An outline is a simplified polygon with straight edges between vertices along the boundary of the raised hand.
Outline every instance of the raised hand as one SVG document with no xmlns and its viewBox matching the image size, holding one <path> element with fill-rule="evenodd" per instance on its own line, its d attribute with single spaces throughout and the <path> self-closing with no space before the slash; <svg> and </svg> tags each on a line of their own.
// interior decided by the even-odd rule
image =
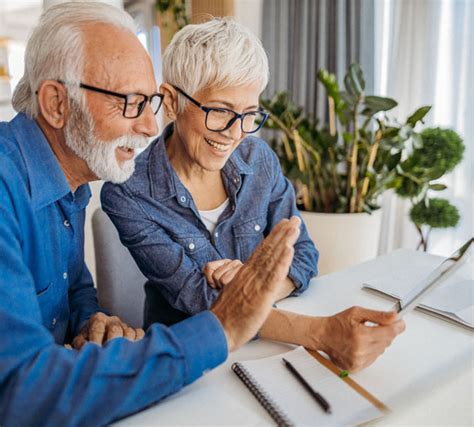
<svg viewBox="0 0 474 427">
<path fill-rule="evenodd" d="M 254 337 L 266 319 L 271 310 L 272 305 L 281 292 L 281 288 L 285 283 L 294 254 L 293 246 L 299 237 L 301 220 L 297 217 L 293 217 L 289 220 L 282 220 L 259 246 L 245 264 L 241 266 L 233 279 L 225 288 L 211 309 L 216 316 L 221 322 L 225 331 L 230 351 L 237 349 L 250 339 Z"/>
</svg>

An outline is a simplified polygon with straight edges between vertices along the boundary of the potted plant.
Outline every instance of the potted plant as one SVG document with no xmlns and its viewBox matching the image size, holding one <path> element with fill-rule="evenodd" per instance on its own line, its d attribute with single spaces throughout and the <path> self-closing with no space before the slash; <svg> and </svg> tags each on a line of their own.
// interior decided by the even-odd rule
<svg viewBox="0 0 474 427">
<path fill-rule="evenodd" d="M 445 228 L 457 226 L 460 218 L 457 208 L 446 199 L 429 197 L 430 191 L 442 191 L 446 189 L 446 185 L 434 182 L 455 168 L 462 160 L 465 147 L 461 138 L 455 131 L 449 129 L 433 128 L 427 128 L 420 134 L 421 138 L 404 161 L 402 161 L 397 169 L 398 173 L 393 183 L 396 193 L 401 197 L 409 199 L 411 204 L 410 217 L 416 228 L 420 238 L 417 250 L 421 248 L 427 251 L 430 233 L 433 228 Z"/>
<path fill-rule="evenodd" d="M 265 124 L 266 129 L 270 129 L 269 143 L 279 156 L 284 173 L 294 184 L 297 195 L 297 202 L 313 239 L 321 251 L 320 270 L 322 274 L 374 257 L 377 251 L 381 219 L 380 206 L 380 195 L 388 188 L 400 185 L 398 169 L 408 143 L 419 144 L 422 137 L 413 129 L 430 110 L 429 106 L 421 107 L 402 124 L 388 118 L 386 112 L 398 105 L 394 99 L 365 94 L 365 83 L 362 71 L 358 64 L 351 64 L 344 80 L 344 90 L 340 89 L 335 76 L 324 70 L 319 71 L 318 78 L 326 90 L 328 99 L 329 121 L 320 127 L 314 118 L 304 114 L 302 109 L 290 101 L 287 93 L 277 93 L 271 100 L 261 100 L 262 105 L 269 113 L 269 118 Z"/>
</svg>

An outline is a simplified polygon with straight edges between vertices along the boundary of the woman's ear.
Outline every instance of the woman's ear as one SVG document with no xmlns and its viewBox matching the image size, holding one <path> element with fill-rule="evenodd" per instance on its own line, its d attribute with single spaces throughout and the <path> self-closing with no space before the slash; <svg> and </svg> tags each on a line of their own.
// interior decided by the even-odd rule
<svg viewBox="0 0 474 427">
<path fill-rule="evenodd" d="M 178 113 L 178 94 L 176 90 L 175 90 L 173 86 L 167 83 L 163 83 L 160 87 L 160 92 L 164 95 L 163 104 L 164 110 L 167 117 L 172 121 L 176 120 Z"/>
<path fill-rule="evenodd" d="M 68 101 L 67 90 L 63 84 L 55 80 L 44 80 L 41 84 L 37 92 L 38 102 L 40 112 L 43 117 L 50 126 L 56 129 L 62 129 L 66 122 L 66 118 L 68 107 Z"/>
</svg>

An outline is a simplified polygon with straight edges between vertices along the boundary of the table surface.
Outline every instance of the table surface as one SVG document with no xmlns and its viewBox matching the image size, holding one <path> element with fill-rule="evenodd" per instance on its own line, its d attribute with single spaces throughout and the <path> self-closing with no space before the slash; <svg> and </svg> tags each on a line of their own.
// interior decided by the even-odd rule
<svg viewBox="0 0 474 427">
<path fill-rule="evenodd" d="M 474 359 L 473 332 L 426 314 L 415 311 L 405 316 L 407 328 L 375 363 L 361 372 L 351 375 L 353 379 L 393 410 L 391 414 L 370 425 L 474 425 L 474 369 Z M 274 424 L 271 418 L 231 370 L 233 361 L 263 358 L 291 350 L 294 346 L 256 339 L 230 355 L 226 362 L 181 391 L 146 410 L 120 421 L 117 425 L 265 425 Z M 393 307 L 393 302 L 361 289 L 362 284 L 372 278 L 406 267 L 439 263 L 440 258 L 424 253 L 406 250 L 400 250 L 342 271 L 314 279 L 306 292 L 298 298 L 289 298 L 277 304 L 279 308 L 310 315 L 330 315 L 354 305 L 383 310 Z"/>
</svg>

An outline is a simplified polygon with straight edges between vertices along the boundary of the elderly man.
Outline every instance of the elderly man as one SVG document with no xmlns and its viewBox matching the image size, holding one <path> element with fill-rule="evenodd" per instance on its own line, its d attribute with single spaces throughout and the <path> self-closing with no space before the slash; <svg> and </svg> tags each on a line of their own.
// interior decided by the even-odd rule
<svg viewBox="0 0 474 427">
<path fill-rule="evenodd" d="M 19 113 L 11 122 L 0 125 L 0 425 L 102 425 L 139 410 L 178 390 L 225 360 L 228 353 L 255 335 L 267 316 L 287 274 L 299 230 L 299 219 L 282 222 L 210 310 L 169 328 L 153 324 L 144 338 L 142 331 L 132 329 L 116 318 L 100 313 L 91 278 L 83 259 L 84 213 L 90 194 L 87 182 L 100 178 L 120 182 L 128 178 L 134 167 L 134 149 L 145 146 L 148 138 L 158 132 L 154 116 L 162 102 L 157 93 L 150 59 L 134 35 L 133 20 L 123 12 L 101 4 L 74 3 L 50 8 L 42 17 L 27 46 L 25 73 L 14 94 L 13 103 Z M 74 337 L 80 351 L 66 349 L 63 345 Z M 103 347 L 93 344 L 84 345 L 85 341 L 103 342 L 124 335 Z"/>
<path fill-rule="evenodd" d="M 154 116 L 161 105 L 162 97 L 157 91 L 150 59 L 135 36 L 132 18 L 119 10 L 98 3 L 70 3 L 50 8 L 43 16 L 28 43 L 25 58 L 25 74 L 14 92 L 13 105 L 19 113 L 11 122 L 0 124 L 0 425 L 102 425 L 139 410 L 178 390 L 225 360 L 227 353 L 239 347 L 258 332 L 268 317 L 272 304 L 282 292 L 299 234 L 299 219 L 281 221 L 226 287 L 211 309 L 170 327 L 153 324 L 143 338 L 143 331 L 132 329 L 116 318 L 100 312 L 91 278 L 83 259 L 84 211 L 90 196 L 88 181 L 103 179 L 118 183 L 126 180 L 134 171 L 134 150 L 145 146 L 149 138 L 158 132 Z M 294 331 L 295 314 L 284 314 L 278 331 L 269 320 L 261 330 L 262 336 L 285 340 L 290 332 L 318 348 L 321 329 L 329 330 L 334 338 L 324 346 L 340 356 L 339 363 L 359 368 L 373 361 L 404 327 L 392 314 L 352 310 L 327 320 L 301 322 L 305 327 Z M 370 332 L 360 326 L 367 317 L 381 325 Z M 62 345 L 70 341 L 81 351 L 69 350 Z"/>
</svg>

